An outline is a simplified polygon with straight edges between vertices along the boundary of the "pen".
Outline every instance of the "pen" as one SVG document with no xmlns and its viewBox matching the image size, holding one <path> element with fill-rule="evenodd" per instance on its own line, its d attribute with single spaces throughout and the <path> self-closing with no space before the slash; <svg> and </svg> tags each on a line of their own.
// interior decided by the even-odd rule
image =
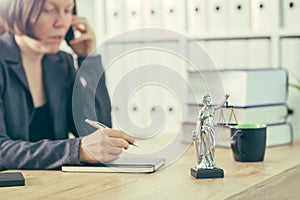
<svg viewBox="0 0 300 200">
<path fill-rule="evenodd" d="M 91 126 L 98 129 L 106 128 L 110 128 L 105 125 L 97 121 L 89 120 L 90 119 L 85 119 L 85 122 Z M 138 147 L 138 145 L 134 143 L 128 143 L 131 145 Z"/>
</svg>

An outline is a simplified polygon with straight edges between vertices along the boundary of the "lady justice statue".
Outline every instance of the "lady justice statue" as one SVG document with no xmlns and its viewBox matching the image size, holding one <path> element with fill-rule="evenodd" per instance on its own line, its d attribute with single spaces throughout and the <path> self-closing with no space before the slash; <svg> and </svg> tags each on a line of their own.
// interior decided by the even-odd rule
<svg viewBox="0 0 300 200">
<path fill-rule="evenodd" d="M 216 164 L 214 160 L 214 148 L 216 143 L 215 139 L 214 124 L 214 118 L 215 110 L 222 108 L 225 104 L 228 105 L 228 101 L 229 95 L 226 93 L 225 98 L 218 106 L 211 106 L 211 95 L 207 94 L 203 96 L 203 106 L 201 110 L 199 110 L 198 118 L 197 119 L 196 128 L 193 132 L 192 138 L 195 146 L 197 157 L 197 167 L 191 168 L 191 175 L 197 178 L 224 178 L 224 173 L 222 169 L 216 167 Z"/>
</svg>

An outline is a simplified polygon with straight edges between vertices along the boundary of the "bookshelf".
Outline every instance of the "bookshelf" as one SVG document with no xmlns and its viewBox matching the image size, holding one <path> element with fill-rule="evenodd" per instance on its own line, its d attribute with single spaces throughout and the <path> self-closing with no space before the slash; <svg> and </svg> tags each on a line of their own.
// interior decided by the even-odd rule
<svg viewBox="0 0 300 200">
<path fill-rule="evenodd" d="M 83 0 L 77 0 L 79 13 L 92 20 L 92 26 L 94 27 L 99 45 L 105 42 L 120 33 L 141 28 L 165 28 L 177 32 L 187 38 L 177 37 L 160 37 L 149 35 L 134 36 L 129 38 L 113 40 L 114 46 L 120 48 L 127 48 L 127 46 L 136 46 L 145 47 L 152 44 L 178 45 L 179 49 L 185 49 L 188 54 L 189 42 L 195 41 L 202 46 L 220 69 L 233 68 L 264 68 L 268 67 L 277 68 L 283 67 L 289 70 L 290 81 L 294 82 L 300 79 L 300 72 L 295 69 L 300 69 L 300 59 L 296 54 L 300 55 L 300 23 L 299 19 L 300 13 L 300 0 L 277 0 L 273 1 L 263 0 L 232 0 L 228 1 L 222 0 L 181 0 L 177 1 L 167 0 L 145 0 L 141 1 L 133 0 L 89 0 L 89 4 Z M 300 107 L 296 100 L 300 97 L 299 91 L 290 90 L 287 103 L 296 112 L 289 118 L 293 124 L 296 138 L 300 138 L 300 127 L 297 122 L 300 118 Z M 148 64 L 152 57 L 154 63 L 162 63 L 174 66 L 175 62 L 159 61 L 163 55 L 150 54 Z M 188 78 L 186 73 L 189 69 L 185 62 L 181 62 L 177 60 L 180 66 L 180 72 L 184 77 Z M 114 72 L 106 78 L 108 82 L 113 81 Z M 129 62 L 124 57 L 125 61 L 117 62 L 121 65 Z M 138 58 L 146 55 L 137 54 Z M 173 56 L 167 58 L 176 60 Z M 290 55 L 289 51 L 296 51 Z M 109 87 L 113 84 L 108 83 Z"/>
</svg>

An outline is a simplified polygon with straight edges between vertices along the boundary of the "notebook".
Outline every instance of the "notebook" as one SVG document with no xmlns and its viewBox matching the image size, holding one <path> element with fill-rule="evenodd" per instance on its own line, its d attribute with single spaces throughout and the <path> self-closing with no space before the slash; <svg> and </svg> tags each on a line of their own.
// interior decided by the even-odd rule
<svg viewBox="0 0 300 200">
<path fill-rule="evenodd" d="M 109 173 L 113 172 L 122 173 L 150 173 L 154 172 L 160 168 L 165 164 L 165 160 L 162 158 L 157 158 L 137 157 L 128 157 L 124 158 L 120 158 L 114 161 L 104 163 L 100 163 L 94 164 L 87 163 L 83 165 L 63 165 L 62 167 L 62 171 L 65 172 L 98 172 Z"/>
</svg>

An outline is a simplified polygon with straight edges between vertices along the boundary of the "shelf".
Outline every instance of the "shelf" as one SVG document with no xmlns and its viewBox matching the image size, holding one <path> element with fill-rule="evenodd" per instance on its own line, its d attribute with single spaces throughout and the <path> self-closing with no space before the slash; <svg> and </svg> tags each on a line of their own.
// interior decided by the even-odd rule
<svg viewBox="0 0 300 200">
<path fill-rule="evenodd" d="M 143 34 L 136 34 L 133 30 L 132 34 L 117 35 L 114 37 L 110 37 L 106 36 L 108 43 L 130 43 L 137 42 L 135 43 L 152 42 L 162 42 L 179 41 L 183 39 L 187 40 L 231 40 L 254 39 L 271 39 L 277 37 L 277 38 L 290 37 L 300 37 L 300 31 L 294 31 L 280 30 L 277 32 L 247 32 L 243 33 L 239 32 L 233 33 L 214 33 L 196 34 L 192 34 L 186 33 L 185 35 L 180 33 L 181 34 L 176 35 L 176 33 L 172 33 L 168 34 L 168 30 L 167 32 L 161 31 L 161 35 L 159 30 L 156 35 L 151 33 L 150 31 Z M 141 33 L 140 31 L 136 33 Z"/>
<path fill-rule="evenodd" d="M 134 30 L 126 32 L 121 33 L 114 36 L 107 35 L 104 37 L 108 43 L 133 43 L 154 42 L 169 42 L 180 41 L 184 39 L 186 39 L 184 35 L 180 33 L 173 32 L 173 31 L 154 29 L 153 30 L 149 29 L 136 29 L 138 30 Z"/>
<path fill-rule="evenodd" d="M 300 30 L 298 31 L 283 30 L 279 30 L 279 33 L 278 34 L 280 38 L 287 37 L 300 37 Z"/>
<path fill-rule="evenodd" d="M 256 32 L 251 32 L 243 33 L 239 32 L 237 33 L 215 33 L 197 34 L 188 34 L 189 38 L 201 40 L 214 40 L 233 39 L 241 39 L 258 38 L 270 38 L 274 35 L 273 33 L 269 33 L 263 32 L 264 33 Z"/>
</svg>

